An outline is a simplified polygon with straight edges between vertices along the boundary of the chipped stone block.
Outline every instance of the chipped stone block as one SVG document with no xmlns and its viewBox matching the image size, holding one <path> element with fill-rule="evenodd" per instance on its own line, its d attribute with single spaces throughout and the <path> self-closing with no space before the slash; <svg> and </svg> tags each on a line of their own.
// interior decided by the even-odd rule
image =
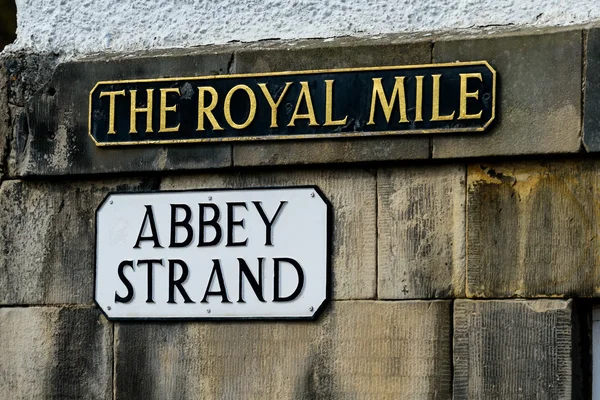
<svg viewBox="0 0 600 400">
<path fill-rule="evenodd" d="M 417 64 L 429 64 L 431 59 L 431 44 L 426 42 L 392 43 L 372 41 L 364 42 L 357 39 L 341 39 L 328 43 L 320 41 L 303 42 L 293 46 L 279 45 L 263 48 L 252 47 L 235 52 L 235 72 L 240 73 L 250 73 L 326 69 L 387 66 Z M 323 140 L 293 140 L 234 143 L 233 148 L 233 161 L 235 166 L 291 165 L 397 160 L 406 159 L 429 159 L 429 136 L 394 135 L 390 136 L 362 138 L 358 137 Z"/>
<path fill-rule="evenodd" d="M 582 32 L 578 29 L 567 32 L 491 37 L 442 41 L 435 42 L 433 53 L 435 63 L 445 62 L 486 60 L 495 68 L 499 76 L 498 87 L 497 119 L 487 134 L 438 135 L 433 138 L 433 158 L 453 158 L 528 154 L 571 153 L 580 151 L 581 109 Z"/>
<path fill-rule="evenodd" d="M 573 337 L 571 301 L 548 300 L 510 301 L 456 300 L 454 308 L 454 375 L 453 394 L 455 399 L 566 399 L 577 398 L 572 396 L 572 341 Z"/>
<path fill-rule="evenodd" d="M 161 400 L 202 398 L 301 399 L 347 398 L 366 399 L 449 399 L 451 390 L 450 337 L 450 303 L 441 301 L 425 302 L 402 302 L 344 301 L 334 303 L 317 322 L 190 323 L 137 323 L 119 324 L 116 329 L 116 399 L 144 398 Z"/>
<path fill-rule="evenodd" d="M 456 165 L 379 169 L 378 177 L 378 297 L 385 299 L 429 298 L 459 297 L 464 296 L 465 276 L 465 181 L 466 171 L 464 166 Z"/>
<path fill-rule="evenodd" d="M 128 179 L 119 181 L 47 183 L 49 182 L 12 180 L 3 182 L 0 188 L 0 269 L 0 304 L 49 304 L 78 303 L 91 304 L 93 300 L 93 290 L 95 234 L 95 210 L 109 191 L 127 190 L 131 191 L 152 189 L 155 182 Z"/>
<path fill-rule="evenodd" d="M 112 386 L 113 360 L 113 328 L 96 308 L 83 308 L 31 307 L 23 308 L 0 308 L 0 340 L 2 344 L 2 351 L 0 355 L 0 397 L 4 399 L 104 399 L 108 400 L 113 398 Z"/>
<path fill-rule="evenodd" d="M 467 296 L 472 297 L 524 297 L 547 296 L 574 297 L 596 297 L 600 295 L 600 286 L 597 278 L 600 273 L 598 238 L 600 233 L 600 163 L 595 160 L 565 160 L 557 162 L 523 162 L 471 165 L 468 169 L 467 213 L 468 217 L 467 260 Z"/>
<path fill-rule="evenodd" d="M 375 297 L 376 289 L 376 211 L 375 178 L 373 174 L 363 170 L 342 170 L 332 169 L 325 171 L 310 171 L 290 170 L 266 172 L 191 175 L 166 177 L 161 183 L 161 190 L 173 190 L 201 188 L 239 188 L 306 185 L 317 185 L 332 203 L 334 224 L 333 230 L 332 269 L 332 291 L 334 299 L 366 299 Z"/>
</svg>

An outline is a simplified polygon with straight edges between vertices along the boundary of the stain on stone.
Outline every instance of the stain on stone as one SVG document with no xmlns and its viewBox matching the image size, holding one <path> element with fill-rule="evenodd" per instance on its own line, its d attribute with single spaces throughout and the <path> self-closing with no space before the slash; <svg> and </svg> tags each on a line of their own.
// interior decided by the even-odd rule
<svg viewBox="0 0 600 400">
<path fill-rule="evenodd" d="M 100 321 L 101 315 L 99 310 L 88 308 L 66 308 L 59 311 L 56 326 L 54 330 L 54 355 L 55 363 L 52 368 L 48 370 L 48 375 L 45 379 L 47 398 L 90 399 L 110 399 L 112 391 L 112 349 L 106 345 L 112 342 L 112 330 L 104 323 Z"/>
<path fill-rule="evenodd" d="M 152 367 L 159 361 L 153 358 L 151 349 L 155 340 L 154 333 L 157 329 L 156 325 L 151 329 L 147 329 L 144 323 L 119 323 L 115 329 L 116 341 L 115 380 L 117 400 L 144 399 L 150 400 L 155 398 L 155 391 L 153 383 L 158 377 L 154 375 L 156 369 L 160 370 L 160 367 L 156 368 Z"/>
<path fill-rule="evenodd" d="M 172 400 L 197 398 L 203 394 L 199 392 L 190 393 L 199 387 L 191 383 L 201 379 L 197 366 L 202 360 L 195 350 L 197 346 L 203 347 L 205 343 L 191 341 L 187 334 L 188 325 L 178 322 L 165 322 L 150 324 L 146 323 L 122 322 L 116 326 L 116 360 L 115 375 L 116 399 Z"/>
<path fill-rule="evenodd" d="M 232 144 L 190 144 L 183 146 L 132 146 L 113 148 L 98 148 L 88 134 L 88 92 L 98 81 L 115 79 L 152 78 L 164 76 L 166 71 L 183 76 L 198 75 L 213 65 L 225 66 L 230 54 L 206 54 L 201 57 L 158 57 L 149 62 L 147 58 L 130 58 L 113 63 L 90 61 L 71 62 L 52 66 L 51 73 L 38 83 L 31 76 L 22 74 L 30 68 L 22 64 L 30 61 L 27 57 L 8 61 L 10 78 L 14 81 L 9 87 L 9 96 L 15 97 L 16 104 L 26 107 L 28 126 L 21 124 L 16 131 L 13 148 L 15 169 L 10 172 L 17 176 L 34 176 L 175 170 L 231 167 L 232 161 Z M 25 96 L 24 84 L 37 88 Z"/>
<path fill-rule="evenodd" d="M 518 209 L 518 199 L 512 195 L 514 190 L 511 185 L 499 185 L 495 183 L 478 181 L 470 187 L 468 195 L 468 218 L 467 243 L 467 296 L 488 296 L 495 287 L 514 287 L 515 283 L 519 281 L 519 266 L 518 252 L 520 240 L 517 233 L 519 228 Z M 494 285 L 490 287 L 490 280 L 494 280 Z"/>
<path fill-rule="evenodd" d="M 9 75 L 9 102 L 14 105 L 24 107 L 28 99 L 45 86 L 50 81 L 58 62 L 58 54 L 54 53 L 42 53 L 38 54 L 34 53 L 13 53 L 9 56 L 0 58 L 0 62 L 4 63 Z"/>
<path fill-rule="evenodd" d="M 330 314 L 322 320 L 322 325 L 319 330 L 319 334 L 318 343 L 316 343 L 310 353 L 305 371 L 299 375 L 299 379 L 294 389 L 293 400 L 308 400 L 317 399 L 332 400 L 340 397 L 336 394 L 335 385 L 335 374 L 334 357 L 333 353 L 335 344 L 332 339 L 336 336 L 335 330 L 336 328 L 335 324 L 336 310 L 331 310 Z"/>
<path fill-rule="evenodd" d="M 307 369 L 301 377 L 303 378 L 297 384 L 293 398 L 295 400 L 309 400 L 316 399 L 331 400 L 337 398 L 333 390 L 333 378 L 329 368 L 327 357 L 322 354 L 315 353 L 310 356 Z"/>
<path fill-rule="evenodd" d="M 469 167 L 468 208 L 468 258 L 467 278 L 469 295 L 496 297 L 500 296 L 521 297 L 539 296 L 576 297 L 598 296 L 594 277 L 597 273 L 595 265 L 600 257 L 595 241 L 599 233 L 598 222 L 600 211 L 598 207 L 598 171 L 600 164 L 597 160 L 564 160 L 560 162 L 522 162 L 506 164 L 499 164 L 487 168 L 496 171 L 493 177 L 483 173 L 479 166 Z"/>
</svg>

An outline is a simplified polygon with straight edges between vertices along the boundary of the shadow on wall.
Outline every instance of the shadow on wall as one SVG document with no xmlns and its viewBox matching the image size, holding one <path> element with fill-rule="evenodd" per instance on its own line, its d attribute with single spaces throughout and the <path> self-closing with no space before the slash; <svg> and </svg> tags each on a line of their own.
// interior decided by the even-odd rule
<svg viewBox="0 0 600 400">
<path fill-rule="evenodd" d="M 4 49 L 5 46 L 11 43 L 15 40 L 16 36 L 16 9 L 15 0 L 0 0 L 0 51 Z"/>
</svg>

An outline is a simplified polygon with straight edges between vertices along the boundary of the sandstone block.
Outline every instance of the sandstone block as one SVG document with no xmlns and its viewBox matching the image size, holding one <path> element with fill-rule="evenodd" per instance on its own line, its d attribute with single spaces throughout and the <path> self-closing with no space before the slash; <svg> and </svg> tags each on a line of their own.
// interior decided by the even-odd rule
<svg viewBox="0 0 600 400">
<path fill-rule="evenodd" d="M 427 298 L 459 297 L 464 296 L 465 276 L 465 186 L 466 168 L 459 165 L 443 165 L 435 166 L 380 169 L 378 175 L 378 297 L 386 299 Z"/>
<path fill-rule="evenodd" d="M 113 335 L 112 327 L 96 308 L 83 308 L 29 307 L 27 308 L 0 308 L 0 340 L 2 344 L 2 351 L 0 355 L 0 397 L 4 399 L 103 399 L 108 400 L 112 399 Z"/>
<path fill-rule="evenodd" d="M 489 37 L 482 38 L 439 41 L 434 44 L 433 56 L 436 63 L 446 62 L 487 60 L 496 70 L 499 76 L 498 85 L 497 120 L 488 133 L 461 135 L 438 135 L 433 138 L 433 158 L 452 158 L 530 154 L 571 153 L 580 151 L 581 109 L 582 32 L 577 30 L 555 33 Z"/>
<path fill-rule="evenodd" d="M 467 216 L 468 220 L 467 257 L 467 296 L 472 297 L 524 297 L 547 296 L 576 297 L 596 297 L 600 295 L 600 287 L 598 283 L 600 251 L 598 244 L 600 229 L 599 183 L 600 164 L 595 160 L 566 160 L 557 162 L 521 162 L 497 164 L 479 164 L 468 166 Z"/>
<path fill-rule="evenodd" d="M 214 174 L 207 174 L 192 176 L 166 177 L 161 183 L 161 190 L 205 188 L 238 188 L 305 185 L 317 185 L 332 203 L 334 224 L 333 233 L 332 265 L 333 299 L 363 299 L 374 298 L 376 294 L 376 211 L 375 178 L 373 174 L 363 170 L 341 170 L 333 169 L 325 171 L 290 171 Z"/>
<path fill-rule="evenodd" d="M 380 399 L 450 399 L 451 366 L 450 361 L 450 302 L 384 302 L 344 301 L 334 302 L 318 322 L 250 323 L 189 323 L 153 324 L 141 323 L 119 324 L 116 330 L 116 399 L 140 398 L 165 400 L 201 398 L 214 399 L 256 398 L 265 399 L 323 399 L 327 398 Z"/>
<path fill-rule="evenodd" d="M 151 190 L 155 182 L 130 179 L 120 181 L 51 183 L 45 182 L 12 180 L 3 182 L 0 188 L 0 270 L 0 304 L 35 304 L 92 303 L 94 286 L 95 210 L 110 190 Z"/>
<path fill-rule="evenodd" d="M 573 399 L 580 397 L 572 396 L 573 369 L 572 356 L 572 301 L 548 300 L 514 301 L 484 301 L 456 300 L 454 308 L 454 375 L 453 394 L 456 399 Z"/>
</svg>

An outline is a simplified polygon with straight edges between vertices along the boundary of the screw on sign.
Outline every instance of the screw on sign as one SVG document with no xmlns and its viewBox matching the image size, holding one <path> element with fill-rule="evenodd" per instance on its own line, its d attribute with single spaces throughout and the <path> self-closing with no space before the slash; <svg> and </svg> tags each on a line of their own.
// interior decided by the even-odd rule
<svg viewBox="0 0 600 400">
<path fill-rule="evenodd" d="M 190 191 L 181 192 L 117 193 L 109 195 L 97 210 L 96 267 L 96 301 L 110 319 L 263 318 L 313 318 L 326 301 L 329 290 L 329 274 L 331 207 L 324 195 L 315 187 L 289 187 L 281 188 L 230 190 Z M 319 201 L 305 201 L 308 197 Z"/>
</svg>

